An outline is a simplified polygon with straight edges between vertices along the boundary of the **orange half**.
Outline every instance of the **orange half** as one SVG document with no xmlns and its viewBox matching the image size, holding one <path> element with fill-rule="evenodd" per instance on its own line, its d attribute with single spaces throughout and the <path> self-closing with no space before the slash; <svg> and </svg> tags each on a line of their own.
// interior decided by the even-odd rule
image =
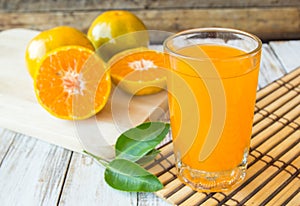
<svg viewBox="0 0 300 206">
<path fill-rule="evenodd" d="M 105 69 L 104 63 L 93 51 L 81 46 L 68 46 L 58 48 L 52 51 L 45 56 L 41 63 L 34 82 L 36 96 L 39 102 L 48 112 L 57 117 L 63 119 L 85 119 L 99 112 L 106 105 L 111 89 L 111 82 L 109 73 Z"/>
<path fill-rule="evenodd" d="M 158 92 L 162 90 L 166 87 L 166 79 L 165 60 L 164 53 L 144 48 L 140 48 L 131 50 L 118 54 L 110 60 L 108 64 L 111 75 L 112 81 L 119 87 L 125 91 L 131 94 L 138 95 L 142 95 L 153 94 Z"/>
</svg>

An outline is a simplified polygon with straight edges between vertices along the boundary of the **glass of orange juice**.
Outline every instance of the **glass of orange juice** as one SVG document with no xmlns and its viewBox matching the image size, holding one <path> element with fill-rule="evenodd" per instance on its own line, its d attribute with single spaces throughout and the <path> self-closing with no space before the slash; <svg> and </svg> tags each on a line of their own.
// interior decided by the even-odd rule
<svg viewBox="0 0 300 206">
<path fill-rule="evenodd" d="M 167 38 L 164 43 L 164 49 L 166 53 L 168 66 L 170 70 L 167 83 L 171 125 L 175 159 L 179 179 L 184 183 L 199 191 L 210 192 L 224 191 L 231 189 L 240 183 L 246 175 L 247 159 L 250 143 L 258 77 L 262 44 L 259 38 L 254 35 L 239 30 L 222 28 L 201 28 L 183 31 Z"/>
</svg>

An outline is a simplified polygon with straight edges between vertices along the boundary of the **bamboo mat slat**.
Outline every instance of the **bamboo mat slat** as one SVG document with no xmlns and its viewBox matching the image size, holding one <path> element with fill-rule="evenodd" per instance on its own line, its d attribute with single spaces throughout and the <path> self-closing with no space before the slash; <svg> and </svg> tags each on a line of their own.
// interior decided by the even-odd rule
<svg viewBox="0 0 300 206">
<path fill-rule="evenodd" d="M 186 206 L 195 205 L 257 205 L 261 204 L 278 205 L 287 204 L 292 205 L 300 202 L 300 98 L 300 67 L 293 72 L 270 84 L 258 92 L 254 118 L 250 152 L 248 160 L 248 166 L 247 175 L 244 181 L 234 190 L 226 192 L 214 193 L 205 193 L 197 192 L 180 182 L 177 178 L 174 163 L 173 147 L 171 141 L 169 141 L 160 147 L 161 153 L 154 162 L 145 167 L 157 176 L 166 187 L 155 194 L 173 204 Z"/>
</svg>

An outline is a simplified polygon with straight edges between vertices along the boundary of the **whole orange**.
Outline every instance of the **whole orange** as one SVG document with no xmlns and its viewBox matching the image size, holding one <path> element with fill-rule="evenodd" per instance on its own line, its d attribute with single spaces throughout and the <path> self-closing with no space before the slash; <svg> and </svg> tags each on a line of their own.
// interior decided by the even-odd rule
<svg viewBox="0 0 300 206">
<path fill-rule="evenodd" d="M 102 13 L 94 20 L 89 28 L 88 33 L 88 37 L 92 42 L 100 55 L 106 62 L 113 56 L 117 53 L 125 50 L 140 47 L 147 47 L 149 42 L 149 38 L 146 26 L 144 24 L 136 15 L 128 11 L 120 10 L 110 10 Z"/>
</svg>

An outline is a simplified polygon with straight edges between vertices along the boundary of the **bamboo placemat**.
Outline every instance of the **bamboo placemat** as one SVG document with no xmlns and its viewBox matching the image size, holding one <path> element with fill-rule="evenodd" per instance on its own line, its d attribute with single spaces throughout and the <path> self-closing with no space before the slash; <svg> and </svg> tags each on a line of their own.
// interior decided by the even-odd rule
<svg viewBox="0 0 300 206">
<path fill-rule="evenodd" d="M 253 128 L 253 133 L 251 141 L 251 148 L 248 160 L 247 178 L 234 190 L 229 192 L 213 193 L 203 193 L 197 192 L 182 183 L 177 179 L 174 164 L 174 156 L 172 150 L 172 144 L 170 140 L 160 148 L 161 153 L 157 159 L 145 168 L 156 174 L 165 187 L 155 194 L 175 205 L 267 205 L 300 205 L 300 199 L 300 120 L 300 67 L 291 73 L 272 83 L 258 92 Z"/>
</svg>

